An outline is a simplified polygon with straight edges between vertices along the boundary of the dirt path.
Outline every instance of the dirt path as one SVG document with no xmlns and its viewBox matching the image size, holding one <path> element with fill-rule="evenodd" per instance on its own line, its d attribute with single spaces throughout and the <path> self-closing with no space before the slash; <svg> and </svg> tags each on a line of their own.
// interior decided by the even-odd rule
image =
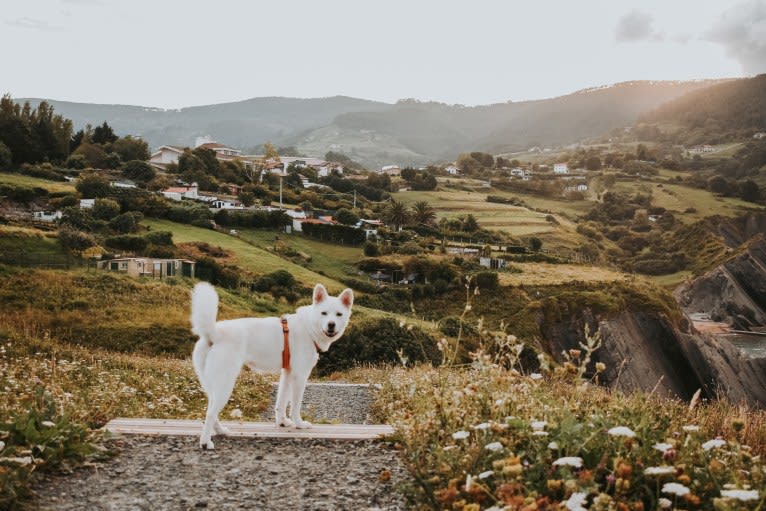
<svg viewBox="0 0 766 511">
<path fill-rule="evenodd" d="M 406 509 L 403 496 L 395 489 L 407 476 L 394 450 L 385 442 L 216 437 L 216 450 L 200 451 L 197 436 L 144 436 L 130 435 L 113 441 L 122 453 L 114 459 L 96 468 L 83 469 L 67 476 L 49 476 L 35 484 L 36 505 L 45 510 L 73 510 L 136 511 L 209 509 L 234 510 L 393 510 Z M 367 387 L 311 385 L 305 405 L 321 418 L 356 419 L 357 423 L 367 422 L 370 397 Z"/>
</svg>

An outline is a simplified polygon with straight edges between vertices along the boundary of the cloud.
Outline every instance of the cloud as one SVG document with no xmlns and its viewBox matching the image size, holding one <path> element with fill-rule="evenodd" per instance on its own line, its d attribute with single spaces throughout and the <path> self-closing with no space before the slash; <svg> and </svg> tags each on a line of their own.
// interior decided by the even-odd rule
<svg viewBox="0 0 766 511">
<path fill-rule="evenodd" d="M 615 32 L 615 37 L 618 42 L 631 42 L 648 39 L 651 37 L 662 37 L 661 34 L 655 34 L 652 27 L 653 17 L 649 14 L 638 10 L 634 10 L 619 19 Z"/>
<path fill-rule="evenodd" d="M 727 54 L 739 61 L 744 71 L 749 74 L 758 74 L 766 71 L 766 0 L 751 0 L 736 5 L 725 11 L 714 25 L 705 35 L 705 39 L 721 44 L 726 49 Z"/>
<path fill-rule="evenodd" d="M 27 29 L 45 31 L 63 31 L 62 27 L 51 25 L 45 21 L 27 17 L 23 17 L 15 20 L 9 20 L 5 21 L 5 24 L 13 27 Z"/>
</svg>

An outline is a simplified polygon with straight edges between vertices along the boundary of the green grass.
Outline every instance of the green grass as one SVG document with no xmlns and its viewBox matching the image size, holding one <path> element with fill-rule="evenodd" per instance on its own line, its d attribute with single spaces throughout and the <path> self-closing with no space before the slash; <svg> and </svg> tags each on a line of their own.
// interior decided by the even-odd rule
<svg viewBox="0 0 766 511">
<path fill-rule="evenodd" d="M 329 277 L 324 276 L 281 257 L 268 250 L 269 245 L 264 241 L 255 240 L 255 245 L 251 245 L 244 240 L 230 235 L 211 230 L 173 222 L 165 220 L 147 219 L 142 223 L 156 231 L 172 231 L 174 243 L 204 242 L 233 252 L 234 256 L 230 262 L 258 274 L 270 273 L 280 269 L 288 270 L 301 284 L 312 286 L 317 283 L 323 283 L 331 293 L 339 292 L 347 286 Z M 274 233 L 270 233 L 273 241 Z"/>
<path fill-rule="evenodd" d="M 239 229 L 240 238 L 259 246 L 272 248 L 276 245 L 282 246 L 297 252 L 311 256 L 311 260 L 306 262 L 306 268 L 313 271 L 334 279 L 340 279 L 356 273 L 352 268 L 363 255 L 361 248 L 324 242 L 312 239 L 298 233 L 288 234 L 273 231 L 250 229 Z M 280 238 L 277 243 L 276 237 Z"/>
<path fill-rule="evenodd" d="M 71 183 L 52 181 L 23 175 L 8 173 L 0 173 L 0 184 L 5 184 L 19 186 L 24 186 L 32 188 L 37 187 L 45 189 L 50 193 L 59 192 L 75 192 L 75 187 Z"/>
</svg>

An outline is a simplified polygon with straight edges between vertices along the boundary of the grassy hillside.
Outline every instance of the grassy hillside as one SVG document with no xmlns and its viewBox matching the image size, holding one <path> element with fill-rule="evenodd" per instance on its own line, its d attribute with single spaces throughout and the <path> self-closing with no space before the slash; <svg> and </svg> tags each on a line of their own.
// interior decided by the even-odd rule
<svg viewBox="0 0 766 511">
<path fill-rule="evenodd" d="M 31 188 L 36 187 L 46 189 L 49 193 L 60 192 L 75 192 L 75 188 L 72 183 L 52 181 L 19 174 L 0 172 L 0 184 L 5 184 L 17 186 L 23 186 Z"/>
</svg>

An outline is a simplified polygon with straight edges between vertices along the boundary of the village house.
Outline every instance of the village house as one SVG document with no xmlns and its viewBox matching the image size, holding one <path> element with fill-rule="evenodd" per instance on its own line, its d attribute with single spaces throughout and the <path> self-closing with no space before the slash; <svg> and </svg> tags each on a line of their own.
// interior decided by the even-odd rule
<svg viewBox="0 0 766 511">
<path fill-rule="evenodd" d="M 199 199 L 198 190 L 198 185 L 196 182 L 189 185 L 171 187 L 161 191 L 162 195 L 172 200 L 180 201 L 185 198 L 190 199 Z"/>
<path fill-rule="evenodd" d="M 210 202 L 210 209 L 217 209 L 238 210 L 245 209 L 242 203 L 238 201 L 230 199 L 221 199 L 217 198 Z"/>
<path fill-rule="evenodd" d="M 565 192 L 584 192 L 588 190 L 588 185 L 583 183 L 568 186 L 565 188 Z"/>
<path fill-rule="evenodd" d="M 553 170 L 554 174 L 558 174 L 560 175 L 569 173 L 568 164 L 566 163 L 555 163 L 553 167 Z"/>
<path fill-rule="evenodd" d="M 124 273 L 130 276 L 137 277 L 165 278 L 175 276 L 180 276 L 194 278 L 195 268 L 196 263 L 194 261 L 182 259 L 167 259 L 144 257 L 127 257 L 101 261 L 97 261 L 97 269 Z"/>
<path fill-rule="evenodd" d="M 378 236 L 378 229 L 384 225 L 381 220 L 367 219 L 360 219 L 354 227 L 358 229 L 363 229 L 365 233 L 365 239 L 368 239 L 372 236 Z"/>
<path fill-rule="evenodd" d="M 506 268 L 508 262 L 504 259 L 502 259 L 487 257 L 480 257 L 479 262 L 480 266 L 496 270 Z"/>
<path fill-rule="evenodd" d="M 91 209 L 94 207 L 96 199 L 80 199 L 80 201 L 79 205 L 80 209 Z"/>
<path fill-rule="evenodd" d="M 689 148 L 689 153 L 694 154 L 701 154 L 715 152 L 715 148 L 711 145 L 705 144 L 706 145 L 701 145 L 695 146 L 690 149 Z"/>
<path fill-rule="evenodd" d="M 35 221 L 52 223 L 57 221 L 61 219 L 63 215 L 61 210 L 57 210 L 53 211 L 37 211 L 33 212 L 33 220 Z"/>
<path fill-rule="evenodd" d="M 397 165 L 387 165 L 382 167 L 379 173 L 388 175 L 391 177 L 397 177 L 401 175 L 401 168 Z"/>
<path fill-rule="evenodd" d="M 459 171 L 458 167 L 452 164 L 445 167 L 445 172 L 451 175 L 458 175 Z"/>
<path fill-rule="evenodd" d="M 149 160 L 149 164 L 162 170 L 166 169 L 167 165 L 173 163 L 177 164 L 180 157 L 184 153 L 184 148 L 180 146 L 170 145 L 161 145 L 156 151 L 152 153 Z"/>
<path fill-rule="evenodd" d="M 302 232 L 303 230 L 302 226 L 305 224 L 318 224 L 333 225 L 338 222 L 335 222 L 331 216 L 320 216 L 316 218 L 293 218 L 293 231 L 298 232 Z"/>
</svg>

